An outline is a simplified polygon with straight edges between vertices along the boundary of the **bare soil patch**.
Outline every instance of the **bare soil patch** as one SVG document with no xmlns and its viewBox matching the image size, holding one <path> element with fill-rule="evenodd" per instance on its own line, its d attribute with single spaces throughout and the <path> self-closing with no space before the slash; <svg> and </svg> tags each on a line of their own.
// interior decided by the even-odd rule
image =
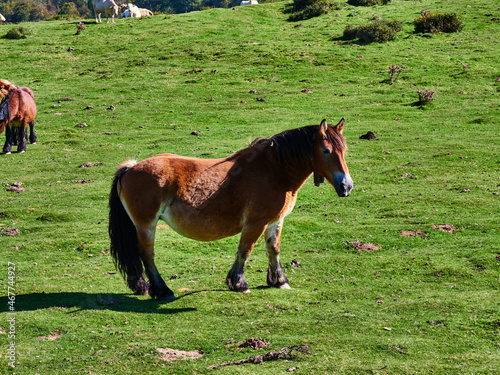
<svg viewBox="0 0 500 375">
<path fill-rule="evenodd" d="M 266 341 L 267 340 L 256 338 L 251 338 L 246 340 L 239 345 L 240 348 L 243 348 L 250 347 L 255 350 L 265 347 L 272 345 Z"/>
<path fill-rule="evenodd" d="M 203 355 L 199 351 L 195 350 L 196 351 L 184 351 L 175 349 L 167 348 L 155 348 L 160 354 L 159 359 L 168 362 L 172 362 L 180 360 L 191 360 L 196 359 L 201 357 Z"/>
<path fill-rule="evenodd" d="M 40 340 L 43 341 L 53 341 L 59 338 L 63 334 L 61 330 L 57 329 L 47 336 L 40 336 L 36 338 Z"/>
<path fill-rule="evenodd" d="M 21 182 L 15 182 L 11 184 L 11 185 L 7 190 L 7 191 L 11 191 L 15 192 L 20 193 L 25 191 L 25 189 L 21 187 L 24 184 Z"/>
<path fill-rule="evenodd" d="M 452 233 L 459 228 L 457 227 L 452 225 L 446 224 L 444 225 L 432 225 L 432 228 L 441 230 L 447 232 Z"/>
<path fill-rule="evenodd" d="M 414 230 L 406 231 L 404 230 L 400 232 L 400 234 L 406 237 L 415 237 L 413 236 L 423 237 L 426 233 L 425 231 L 419 230 Z"/>
<path fill-rule="evenodd" d="M 4 228 L 6 229 L 2 229 L 1 234 L 11 235 L 12 236 L 16 235 L 20 233 L 20 230 L 16 228 Z"/>
<path fill-rule="evenodd" d="M 358 240 L 353 241 L 345 243 L 343 243 L 359 251 L 374 251 L 378 250 L 382 248 L 382 246 L 376 245 L 372 243 L 363 243 Z"/>
</svg>

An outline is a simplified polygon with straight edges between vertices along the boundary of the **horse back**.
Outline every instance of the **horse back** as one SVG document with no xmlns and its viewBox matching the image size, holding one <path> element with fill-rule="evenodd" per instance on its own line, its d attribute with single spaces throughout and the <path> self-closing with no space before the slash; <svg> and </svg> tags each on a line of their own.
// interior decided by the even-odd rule
<svg viewBox="0 0 500 375">
<path fill-rule="evenodd" d="M 11 126 L 25 126 L 33 121 L 37 113 L 37 109 L 32 90 L 26 87 L 19 87 L 14 93 L 10 100 L 9 104 L 11 115 Z"/>
<path fill-rule="evenodd" d="M 18 87 L 17 89 L 22 91 L 26 93 L 32 97 L 34 101 L 34 94 L 32 90 L 28 87 L 22 86 L 23 87 Z"/>
</svg>

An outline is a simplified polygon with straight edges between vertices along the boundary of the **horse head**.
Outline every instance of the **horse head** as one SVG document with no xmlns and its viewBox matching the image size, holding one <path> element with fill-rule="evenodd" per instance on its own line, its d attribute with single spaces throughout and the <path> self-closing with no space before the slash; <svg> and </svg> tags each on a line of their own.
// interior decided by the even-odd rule
<svg viewBox="0 0 500 375">
<path fill-rule="evenodd" d="M 342 133 L 345 125 L 345 120 L 343 117 L 338 124 L 332 127 L 327 125 L 326 120 L 322 120 L 314 140 L 313 162 L 314 180 L 317 187 L 326 178 L 335 189 L 337 193 L 340 197 L 348 196 L 353 188 L 353 182 L 349 174 L 349 171 L 344 158 L 347 150 L 347 147 Z"/>
</svg>

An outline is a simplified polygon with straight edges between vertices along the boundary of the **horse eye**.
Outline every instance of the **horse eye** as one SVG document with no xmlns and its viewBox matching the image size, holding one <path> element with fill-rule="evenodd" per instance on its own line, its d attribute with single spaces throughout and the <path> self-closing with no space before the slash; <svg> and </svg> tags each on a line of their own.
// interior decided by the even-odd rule
<svg viewBox="0 0 500 375">
<path fill-rule="evenodd" d="M 323 153 L 326 154 L 330 154 L 332 152 L 329 148 L 325 147 L 323 147 L 322 150 Z"/>
</svg>

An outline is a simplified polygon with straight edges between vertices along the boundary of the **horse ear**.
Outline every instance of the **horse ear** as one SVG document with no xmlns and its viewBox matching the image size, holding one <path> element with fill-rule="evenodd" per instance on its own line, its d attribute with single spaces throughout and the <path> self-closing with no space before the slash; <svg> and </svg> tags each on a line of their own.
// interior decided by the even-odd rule
<svg viewBox="0 0 500 375">
<path fill-rule="evenodd" d="M 345 118 L 342 118 L 338 124 L 334 127 L 337 131 L 338 133 L 342 134 L 345 124 Z"/>
<path fill-rule="evenodd" d="M 327 133 L 327 126 L 326 119 L 323 119 L 320 125 L 318 133 L 321 138 L 325 138 Z"/>
</svg>

